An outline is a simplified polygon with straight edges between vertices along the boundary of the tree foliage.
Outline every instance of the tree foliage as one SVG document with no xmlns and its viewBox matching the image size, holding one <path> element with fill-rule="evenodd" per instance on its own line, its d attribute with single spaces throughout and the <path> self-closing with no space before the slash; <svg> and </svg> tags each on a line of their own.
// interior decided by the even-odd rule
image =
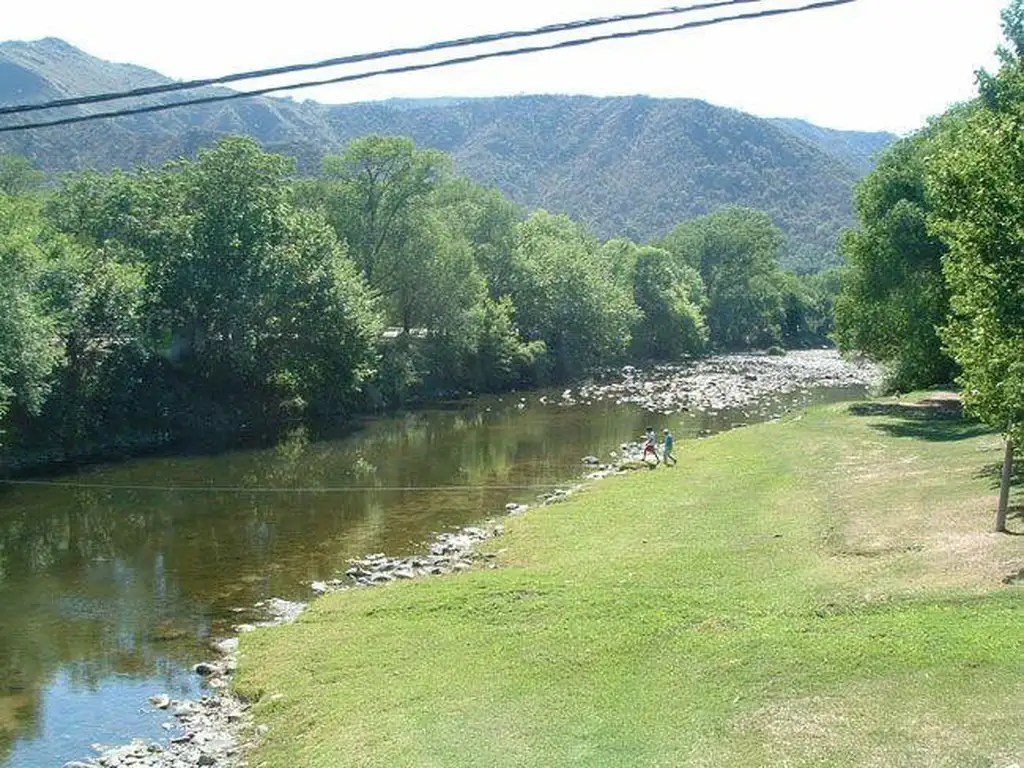
<svg viewBox="0 0 1024 768">
<path fill-rule="evenodd" d="M 781 340 L 781 327 L 784 311 L 781 284 L 782 274 L 778 260 L 785 243 L 784 235 L 765 213 L 751 209 L 729 208 L 682 224 L 661 241 L 660 245 L 673 254 L 679 264 L 691 267 L 699 272 L 707 295 L 707 324 L 712 341 L 721 349 L 739 349 L 773 344 Z"/>
<path fill-rule="evenodd" d="M 629 277 L 634 301 L 641 313 L 633 330 L 632 354 L 642 359 L 671 360 L 703 351 L 709 339 L 703 313 L 705 301 L 703 283 L 698 272 L 687 265 L 676 263 L 668 251 L 648 246 L 639 248 L 628 242 L 624 244 L 626 252 L 613 242 L 612 247 L 620 252 L 615 255 L 616 263 L 628 262 L 630 271 Z"/>
<path fill-rule="evenodd" d="M 327 427 L 358 409 L 392 407 L 440 395 L 560 382 L 632 358 L 671 361 L 712 348 L 738 349 L 786 340 L 800 344 L 825 328 L 826 290 L 777 267 L 783 237 L 764 213 L 729 209 L 683 225 L 663 243 L 642 246 L 624 238 L 603 244 L 578 222 L 540 210 L 530 215 L 499 192 L 451 175 L 448 157 L 399 137 L 368 136 L 326 160 L 318 179 L 296 179 L 293 160 L 263 151 L 253 140 L 235 137 L 157 169 L 76 174 L 53 189 L 34 189 L 32 169 L 15 162 L 0 205 L 0 424 L 9 428 L 8 449 L 75 457 L 111 444 L 130 447 L 217 431 L 271 436 L 296 421 Z"/>
<path fill-rule="evenodd" d="M 1024 2 L 1014 0 L 1004 13 L 1004 30 L 1013 50 L 1002 50 L 1002 66 L 998 74 L 981 76 L 981 97 L 971 111 L 942 134 L 930 167 L 931 189 L 935 198 L 934 229 L 950 245 L 944 271 L 951 293 L 952 314 L 943 334 L 950 351 L 963 368 L 961 379 L 966 405 L 986 422 L 1003 430 L 1010 424 L 1018 443 L 1024 438 L 1024 222 L 1024 196 L 1020 187 L 1024 166 Z"/>
<path fill-rule="evenodd" d="M 46 269 L 45 256 L 38 244 L 42 222 L 37 206 L 33 202 L 0 193 L 0 428 L 2 428 L 12 402 L 17 403 L 27 412 L 38 413 L 51 386 L 50 374 L 61 361 L 60 349 L 55 342 L 56 327 L 38 288 Z"/>
<path fill-rule="evenodd" d="M 954 363 L 943 350 L 938 331 L 949 313 L 949 293 L 941 269 L 947 246 L 928 229 L 928 218 L 933 207 L 926 194 L 926 159 L 933 150 L 939 125 L 897 143 L 881 159 L 877 168 L 857 188 L 857 207 L 861 228 L 846 232 L 840 248 L 847 261 L 842 290 L 836 305 L 836 337 L 842 350 L 859 350 L 889 367 L 889 387 L 905 390 L 950 383 L 957 372 Z"/>
<path fill-rule="evenodd" d="M 538 211 L 518 227 L 515 255 L 518 273 L 511 296 L 519 311 L 520 326 L 528 339 L 544 341 L 549 358 L 548 375 L 559 381 L 577 375 L 594 366 L 618 361 L 629 347 L 631 328 L 639 314 L 627 288 L 614 281 L 609 266 L 599 255 L 599 243 L 580 226 L 567 217 Z"/>
</svg>

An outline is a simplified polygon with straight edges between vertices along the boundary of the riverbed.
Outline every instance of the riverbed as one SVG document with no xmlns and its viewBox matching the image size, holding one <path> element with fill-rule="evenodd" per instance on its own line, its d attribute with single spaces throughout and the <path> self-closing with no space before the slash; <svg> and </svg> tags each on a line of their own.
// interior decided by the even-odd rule
<svg viewBox="0 0 1024 768">
<path fill-rule="evenodd" d="M 299 431 L 272 449 L 125 461 L 21 485 L 0 485 L 0 767 L 17 768 L 56 765 L 95 754 L 92 746 L 168 738 L 167 714 L 148 705 L 149 696 L 191 697 L 201 692 L 192 665 L 210 656 L 210 642 L 232 635 L 236 626 L 265 618 L 259 606 L 272 598 L 309 600 L 312 584 L 344 573 L 348 560 L 374 552 L 402 555 L 418 552 L 434 534 L 499 514 L 511 502 L 532 503 L 542 494 L 586 474 L 580 458 L 591 455 L 609 462 L 622 443 L 638 437 L 647 426 L 671 428 L 680 442 L 742 424 L 771 419 L 811 403 L 851 399 L 864 394 L 869 374 L 842 363 L 834 352 L 819 351 L 778 358 L 728 357 L 647 371 L 627 369 L 602 381 L 555 392 L 533 392 L 449 403 L 408 414 L 369 420 L 348 437 L 314 443 Z"/>
</svg>

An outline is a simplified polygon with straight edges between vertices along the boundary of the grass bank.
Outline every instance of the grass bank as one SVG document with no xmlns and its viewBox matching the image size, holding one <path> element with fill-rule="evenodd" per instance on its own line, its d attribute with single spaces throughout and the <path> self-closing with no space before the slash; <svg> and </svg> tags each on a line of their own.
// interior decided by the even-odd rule
<svg viewBox="0 0 1024 768">
<path fill-rule="evenodd" d="M 1024 567 L 1024 537 L 991 535 L 1000 439 L 937 408 L 882 401 L 870 405 L 821 407 L 779 424 L 758 425 L 678 447 L 679 467 L 604 480 L 565 504 L 538 509 L 508 523 L 506 537 L 494 542 L 500 568 L 322 598 L 297 624 L 244 636 L 238 690 L 257 698 L 255 717 L 271 728 L 252 765 L 322 768 L 345 766 L 759 766 L 771 765 L 1008 766 L 1024 758 L 1024 592 L 1003 579 Z"/>
</svg>

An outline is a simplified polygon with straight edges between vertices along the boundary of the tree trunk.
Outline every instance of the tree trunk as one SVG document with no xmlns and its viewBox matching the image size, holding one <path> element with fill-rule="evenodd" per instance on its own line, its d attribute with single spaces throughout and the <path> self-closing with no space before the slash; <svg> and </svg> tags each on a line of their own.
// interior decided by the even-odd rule
<svg viewBox="0 0 1024 768">
<path fill-rule="evenodd" d="M 1006 524 L 1007 518 L 1010 487 L 1012 475 L 1014 452 L 1014 444 L 1011 436 L 1007 436 L 998 508 L 996 522 L 996 532 L 1003 533 L 1007 531 Z"/>
</svg>

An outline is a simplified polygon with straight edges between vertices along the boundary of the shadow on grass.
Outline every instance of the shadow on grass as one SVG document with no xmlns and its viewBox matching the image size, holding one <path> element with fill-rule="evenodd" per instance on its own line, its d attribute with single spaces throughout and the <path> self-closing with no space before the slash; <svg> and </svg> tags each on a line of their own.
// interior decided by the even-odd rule
<svg viewBox="0 0 1024 768">
<path fill-rule="evenodd" d="M 1005 533 L 1007 535 L 1024 537 L 1024 504 L 1009 505 Z M 1020 579 L 1021 583 L 1024 583 L 1024 575 Z M 1024 574 L 1024 569 L 1022 569 L 1020 574 Z"/>
<path fill-rule="evenodd" d="M 885 417 L 894 421 L 875 423 L 872 427 L 895 437 L 919 439 L 934 441 L 958 441 L 991 434 L 991 430 L 976 420 L 965 418 L 960 400 L 945 398 L 927 398 L 918 402 L 896 403 L 860 403 L 852 405 L 849 410 L 852 415 L 864 417 Z"/>
<path fill-rule="evenodd" d="M 974 476 L 978 479 L 989 479 L 991 489 L 998 490 L 1001 485 L 1003 462 L 999 462 L 983 465 Z M 1018 488 L 1024 486 L 1024 458 L 1018 453 L 1015 458 L 1013 469 L 1011 475 L 1011 488 Z"/>
</svg>

